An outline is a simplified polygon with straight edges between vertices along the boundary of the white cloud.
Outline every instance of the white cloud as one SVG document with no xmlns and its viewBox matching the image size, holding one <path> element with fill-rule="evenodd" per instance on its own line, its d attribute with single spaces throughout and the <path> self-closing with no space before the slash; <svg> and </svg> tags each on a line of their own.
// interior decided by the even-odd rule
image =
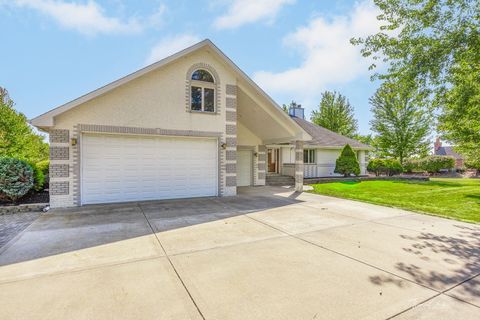
<svg viewBox="0 0 480 320">
<path fill-rule="evenodd" d="M 378 9 L 368 0 L 355 5 L 353 9 L 348 15 L 335 17 L 330 20 L 320 17 L 313 18 L 307 26 L 303 26 L 284 38 L 284 46 L 298 51 L 302 58 L 302 62 L 299 66 L 277 73 L 265 71 L 256 72 L 253 77 L 260 85 L 272 94 L 285 94 L 304 102 L 310 102 L 317 99 L 322 91 L 329 85 L 342 84 L 352 81 L 359 77 L 368 73 L 369 60 L 361 56 L 359 47 L 353 46 L 350 42 L 351 37 L 365 36 L 379 31 L 380 24 L 375 17 L 379 14 Z"/>
<path fill-rule="evenodd" d="M 167 37 L 163 39 L 154 46 L 151 50 L 149 55 L 146 60 L 145 64 L 150 64 L 169 56 L 190 46 L 202 40 L 198 36 L 189 34 L 182 34 L 175 36 Z"/>
<path fill-rule="evenodd" d="M 25 8 L 37 11 L 53 19 L 61 26 L 87 35 L 121 33 L 136 33 L 141 31 L 146 27 L 157 24 L 160 17 L 165 10 L 165 6 L 161 5 L 151 16 L 142 18 L 133 17 L 123 20 L 117 17 L 111 17 L 106 15 L 103 8 L 93 0 L 89 0 L 87 3 L 68 2 L 61 0 L 16 0 L 8 3 L 21 8 Z"/>
<path fill-rule="evenodd" d="M 229 7 L 227 12 L 223 15 L 214 20 L 214 26 L 219 29 L 230 29 L 242 26 L 243 25 L 263 20 L 270 23 L 275 19 L 278 12 L 284 5 L 295 3 L 295 0 L 234 0 Z"/>
</svg>

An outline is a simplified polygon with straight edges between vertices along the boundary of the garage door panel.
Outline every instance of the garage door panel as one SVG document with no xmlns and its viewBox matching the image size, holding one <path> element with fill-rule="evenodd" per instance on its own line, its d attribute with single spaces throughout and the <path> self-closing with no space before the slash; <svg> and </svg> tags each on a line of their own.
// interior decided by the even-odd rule
<svg viewBox="0 0 480 320">
<path fill-rule="evenodd" d="M 125 136 L 115 135 L 95 135 L 87 134 L 82 137 L 82 176 L 82 203 L 95 203 L 193 197 L 217 195 L 217 157 L 218 151 L 216 139 L 161 137 Z"/>
</svg>

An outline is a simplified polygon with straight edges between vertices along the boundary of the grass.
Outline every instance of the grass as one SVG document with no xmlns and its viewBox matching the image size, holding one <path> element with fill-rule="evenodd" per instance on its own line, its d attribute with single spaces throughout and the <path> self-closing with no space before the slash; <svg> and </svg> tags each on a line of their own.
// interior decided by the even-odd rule
<svg viewBox="0 0 480 320">
<path fill-rule="evenodd" d="M 336 182 L 312 185 L 313 190 L 309 192 L 325 195 L 356 200 L 405 209 L 413 211 L 435 215 L 463 221 L 480 223 L 480 179 L 433 178 L 431 181 L 373 181 L 351 182 Z"/>
</svg>

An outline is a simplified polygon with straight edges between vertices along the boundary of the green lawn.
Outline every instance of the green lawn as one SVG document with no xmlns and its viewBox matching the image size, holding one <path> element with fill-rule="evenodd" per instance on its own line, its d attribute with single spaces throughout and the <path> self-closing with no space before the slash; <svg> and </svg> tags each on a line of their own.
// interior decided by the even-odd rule
<svg viewBox="0 0 480 320">
<path fill-rule="evenodd" d="M 311 185 L 314 189 L 309 192 L 337 197 L 357 200 L 377 204 L 401 208 L 414 211 L 441 216 L 464 221 L 480 223 L 480 179 L 467 179 L 435 178 L 430 181 L 373 181 L 351 182 L 337 182 Z"/>
</svg>

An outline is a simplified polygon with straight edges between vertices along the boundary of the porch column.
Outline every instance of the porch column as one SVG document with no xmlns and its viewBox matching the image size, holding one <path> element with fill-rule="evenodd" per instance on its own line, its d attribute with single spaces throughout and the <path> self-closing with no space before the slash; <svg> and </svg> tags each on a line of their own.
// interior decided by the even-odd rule
<svg viewBox="0 0 480 320">
<path fill-rule="evenodd" d="M 254 185 L 263 186 L 267 183 L 265 183 L 266 177 L 266 146 L 264 145 L 259 145 L 258 147 L 258 151 L 256 159 L 256 164 L 257 164 L 256 168 L 257 174 L 253 174 L 256 176 L 256 181 L 254 181 Z M 255 167 L 254 170 L 255 172 Z"/>
<path fill-rule="evenodd" d="M 366 173 L 366 166 L 365 151 L 361 150 L 359 151 L 358 152 L 358 159 L 360 166 L 361 175 L 365 175 Z"/>
<path fill-rule="evenodd" d="M 304 167 L 303 156 L 303 141 L 295 141 L 295 191 L 300 192 L 304 191 L 303 190 Z"/>
</svg>

